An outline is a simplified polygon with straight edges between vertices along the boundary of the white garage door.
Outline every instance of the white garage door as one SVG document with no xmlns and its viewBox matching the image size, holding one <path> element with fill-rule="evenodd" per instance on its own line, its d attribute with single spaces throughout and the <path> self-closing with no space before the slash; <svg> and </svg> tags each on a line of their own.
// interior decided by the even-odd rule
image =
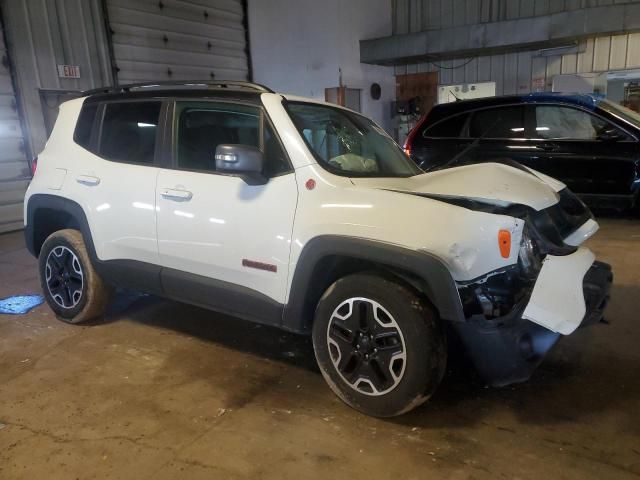
<svg viewBox="0 0 640 480">
<path fill-rule="evenodd" d="M 239 0 L 107 0 L 107 10 L 119 83 L 197 79 L 201 80 L 212 79 L 246 80 L 248 75 L 243 1 Z"/>
<path fill-rule="evenodd" d="M 0 232 L 4 232 L 23 228 L 23 201 L 25 192 L 31 177 L 29 164 L 26 157 L 24 140 L 16 105 L 15 93 L 12 85 L 10 68 L 3 33 L 0 28 L 0 55 L 2 59 L 0 66 Z"/>
</svg>

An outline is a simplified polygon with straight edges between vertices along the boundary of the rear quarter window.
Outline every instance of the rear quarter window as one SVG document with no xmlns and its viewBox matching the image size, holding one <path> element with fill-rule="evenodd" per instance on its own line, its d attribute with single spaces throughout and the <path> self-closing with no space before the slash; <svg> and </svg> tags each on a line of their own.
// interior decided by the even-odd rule
<svg viewBox="0 0 640 480">
<path fill-rule="evenodd" d="M 469 114 L 459 114 L 440 121 L 427 127 L 424 131 L 422 136 L 426 138 L 457 138 L 461 136 L 467 122 Z"/>
<path fill-rule="evenodd" d="M 73 138 L 75 143 L 90 151 L 91 149 L 91 135 L 98 109 L 98 104 L 90 104 L 88 105 L 84 104 L 81 109 L 76 125 Z"/>
</svg>

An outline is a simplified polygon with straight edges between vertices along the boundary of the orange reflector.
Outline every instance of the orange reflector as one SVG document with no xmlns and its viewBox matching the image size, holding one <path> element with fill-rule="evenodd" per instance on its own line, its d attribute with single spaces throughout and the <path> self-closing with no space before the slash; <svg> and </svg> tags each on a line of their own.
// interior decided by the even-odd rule
<svg viewBox="0 0 640 480">
<path fill-rule="evenodd" d="M 503 229 L 499 231 L 498 238 L 499 249 L 502 257 L 505 258 L 509 258 L 510 254 L 511 246 L 511 235 L 510 231 Z"/>
</svg>

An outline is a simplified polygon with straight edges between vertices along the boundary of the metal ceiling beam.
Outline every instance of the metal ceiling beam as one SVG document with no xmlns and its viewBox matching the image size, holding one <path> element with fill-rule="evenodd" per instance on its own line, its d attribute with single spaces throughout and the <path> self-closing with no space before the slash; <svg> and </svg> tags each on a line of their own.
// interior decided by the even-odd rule
<svg viewBox="0 0 640 480">
<path fill-rule="evenodd" d="M 570 44 L 586 38 L 640 31 L 640 3 L 629 3 L 561 12 L 542 16 L 445 28 L 360 41 L 360 62 L 370 64 L 393 65 L 521 51 L 548 48 Z"/>
</svg>

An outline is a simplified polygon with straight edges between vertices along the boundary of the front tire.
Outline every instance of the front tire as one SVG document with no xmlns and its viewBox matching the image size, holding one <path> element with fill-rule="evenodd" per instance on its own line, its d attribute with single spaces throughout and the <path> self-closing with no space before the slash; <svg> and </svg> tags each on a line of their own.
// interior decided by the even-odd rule
<svg viewBox="0 0 640 480">
<path fill-rule="evenodd" d="M 328 288 L 320 300 L 316 312 L 313 328 L 313 341 L 316 358 L 323 376 L 336 395 L 353 408 L 371 416 L 388 417 L 400 415 L 424 403 L 436 389 L 444 374 L 446 363 L 446 343 L 441 325 L 433 308 L 412 290 L 400 283 L 372 273 L 360 273 L 341 278 Z"/>
<path fill-rule="evenodd" d="M 53 233 L 44 242 L 39 255 L 39 269 L 42 291 L 50 307 L 59 319 L 68 323 L 82 323 L 93 319 L 103 314 L 111 298 L 112 290 L 100 277 L 93 267 L 88 254 L 82 235 L 79 231 L 71 229 L 64 229 Z"/>
</svg>

